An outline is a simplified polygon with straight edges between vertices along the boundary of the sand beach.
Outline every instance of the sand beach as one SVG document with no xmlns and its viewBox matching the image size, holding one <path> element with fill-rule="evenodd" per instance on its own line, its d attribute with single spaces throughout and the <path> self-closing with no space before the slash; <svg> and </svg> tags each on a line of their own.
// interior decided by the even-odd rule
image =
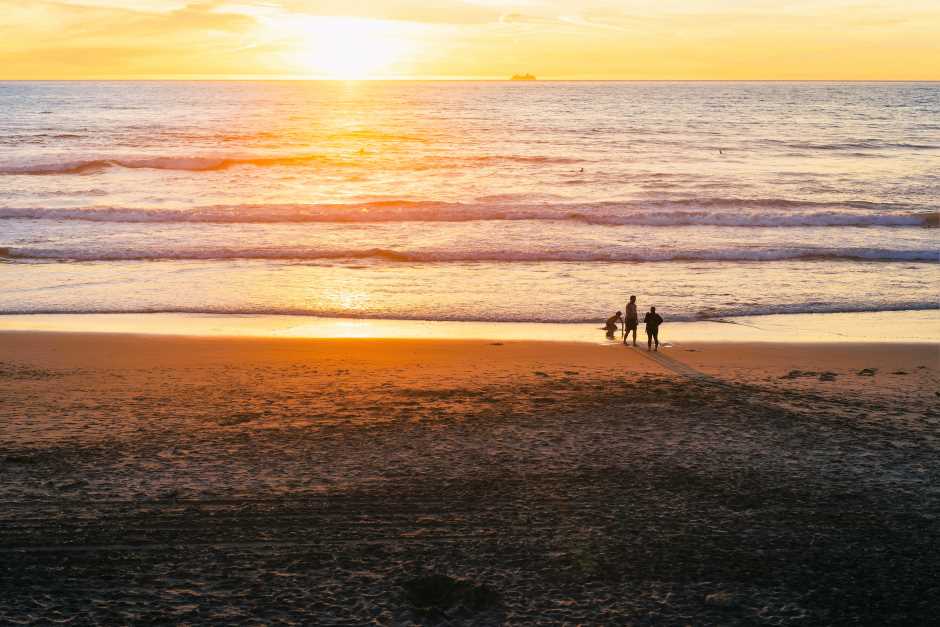
<svg viewBox="0 0 940 627">
<path fill-rule="evenodd" d="M 192 337 L 7 331 L 0 341 L 0 623 L 137 624 L 712 624 L 717 625 L 928 624 L 940 607 L 938 538 L 940 534 L 940 350 L 936 344 L 687 343 L 655 353 L 620 346 L 537 341 Z"/>
</svg>

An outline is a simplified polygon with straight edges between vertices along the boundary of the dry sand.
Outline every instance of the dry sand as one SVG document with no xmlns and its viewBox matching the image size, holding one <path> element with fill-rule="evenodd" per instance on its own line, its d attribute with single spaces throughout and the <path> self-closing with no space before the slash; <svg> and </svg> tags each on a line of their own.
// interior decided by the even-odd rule
<svg viewBox="0 0 940 627">
<path fill-rule="evenodd" d="M 654 354 L 619 346 L 531 342 L 184 338 L 81 334 L 0 333 L 0 623 L 387 624 L 927 624 L 940 612 L 940 396 L 940 354 L 937 345 L 691 344 Z"/>
</svg>

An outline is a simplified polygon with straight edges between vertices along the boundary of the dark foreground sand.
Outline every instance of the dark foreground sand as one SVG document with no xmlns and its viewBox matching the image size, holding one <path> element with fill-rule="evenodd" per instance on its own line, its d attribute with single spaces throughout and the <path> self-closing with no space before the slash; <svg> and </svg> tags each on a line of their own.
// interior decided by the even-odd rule
<svg viewBox="0 0 940 627">
<path fill-rule="evenodd" d="M 937 346 L 689 345 L 654 358 L 619 346 L 471 341 L 194 339 L 70 334 L 2 333 L 0 351 L 0 623 L 249 624 L 772 624 L 931 624 L 940 611 L 940 354 Z"/>
</svg>

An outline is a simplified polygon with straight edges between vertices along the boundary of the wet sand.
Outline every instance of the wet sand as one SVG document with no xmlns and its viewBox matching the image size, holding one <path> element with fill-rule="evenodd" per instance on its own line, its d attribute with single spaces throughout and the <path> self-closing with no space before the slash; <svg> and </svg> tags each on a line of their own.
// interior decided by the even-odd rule
<svg viewBox="0 0 940 627">
<path fill-rule="evenodd" d="M 397 320 L 354 318 L 329 318 L 299 315 L 245 315 L 180 313 L 102 314 L 83 313 L 69 314 L 0 314 L 0 331 L 92 332 L 213 337 L 377 338 L 450 340 L 457 339 L 605 343 L 601 322 L 573 323 Z M 787 342 L 889 344 L 937 343 L 940 336 L 940 309 L 933 310 L 771 315 L 690 321 L 673 321 L 667 312 L 667 322 L 661 330 L 661 341 L 677 345 L 704 340 L 711 342 Z"/>
<path fill-rule="evenodd" d="M 940 395 L 940 348 L 935 344 L 684 344 L 656 354 L 615 345 L 505 341 L 212 338 L 0 332 L 0 623 L 89 623 L 502 624 L 928 624 L 940 610 Z"/>
</svg>

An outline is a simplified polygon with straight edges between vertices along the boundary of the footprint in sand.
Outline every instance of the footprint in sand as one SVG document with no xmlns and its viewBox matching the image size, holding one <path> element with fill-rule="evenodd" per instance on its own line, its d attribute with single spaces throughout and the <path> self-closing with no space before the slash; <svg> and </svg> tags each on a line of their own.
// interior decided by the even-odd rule
<svg viewBox="0 0 940 627">
<path fill-rule="evenodd" d="M 248 422 L 260 416 L 260 414 L 252 413 L 243 413 L 237 414 L 218 420 L 218 424 L 221 426 L 234 426 Z"/>
</svg>

